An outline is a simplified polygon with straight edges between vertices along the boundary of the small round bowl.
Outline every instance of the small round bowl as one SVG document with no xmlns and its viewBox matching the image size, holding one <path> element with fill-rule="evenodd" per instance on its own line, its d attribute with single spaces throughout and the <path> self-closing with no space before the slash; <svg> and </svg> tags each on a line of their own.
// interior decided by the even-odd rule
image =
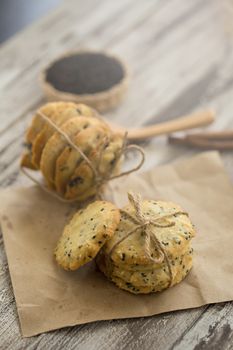
<svg viewBox="0 0 233 350">
<path fill-rule="evenodd" d="M 50 63 L 43 71 L 40 77 L 42 87 L 49 101 L 55 101 L 59 100 L 66 101 L 71 101 L 79 103 L 83 103 L 93 107 L 100 112 L 106 111 L 114 108 L 120 103 L 126 92 L 128 85 L 128 70 L 125 64 L 116 56 L 100 51 L 78 51 L 68 52 Z"/>
</svg>

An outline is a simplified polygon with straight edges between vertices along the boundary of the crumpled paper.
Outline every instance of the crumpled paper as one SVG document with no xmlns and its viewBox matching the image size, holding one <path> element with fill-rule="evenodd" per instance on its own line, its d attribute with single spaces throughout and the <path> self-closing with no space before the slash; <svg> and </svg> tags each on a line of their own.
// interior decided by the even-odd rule
<svg viewBox="0 0 233 350">
<path fill-rule="evenodd" d="M 147 295 L 134 295 L 119 289 L 105 278 L 92 262 L 74 272 L 63 271 L 54 261 L 53 251 L 65 224 L 77 207 L 60 202 L 44 192 L 36 186 L 25 188 L 9 188 L 1 192 L 0 210 L 3 235 L 22 333 L 26 337 L 66 326 L 71 326 L 101 320 L 148 316 L 170 311 L 198 307 L 202 305 L 233 300 L 233 261 L 232 257 L 233 241 L 233 189 L 217 152 L 207 152 L 189 159 L 156 168 L 142 174 L 133 174 L 124 178 L 112 181 L 104 195 L 121 207 L 127 202 L 127 191 L 132 190 L 140 193 L 145 198 L 171 200 L 181 205 L 188 212 L 197 229 L 197 237 L 193 240 L 194 254 L 194 266 L 191 272 L 183 282 L 163 292 Z"/>
</svg>

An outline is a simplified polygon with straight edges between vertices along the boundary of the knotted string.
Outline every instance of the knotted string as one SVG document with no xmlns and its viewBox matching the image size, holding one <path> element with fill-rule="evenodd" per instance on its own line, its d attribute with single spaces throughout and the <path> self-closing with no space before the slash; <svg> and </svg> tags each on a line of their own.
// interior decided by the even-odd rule
<svg viewBox="0 0 233 350">
<path fill-rule="evenodd" d="M 93 164 L 93 163 L 85 154 L 78 145 L 76 145 L 66 133 L 62 130 L 49 118 L 43 113 L 37 110 L 36 114 L 38 115 L 45 121 L 65 139 L 69 145 L 79 153 L 84 161 L 86 162 L 93 172 L 97 189 L 97 194 L 98 194 L 102 185 L 108 181 L 127 175 L 140 169 L 143 164 L 145 160 L 145 154 L 142 148 L 136 145 L 127 145 L 127 132 L 124 134 L 122 146 L 116 157 L 116 164 L 125 153 L 133 149 L 139 152 L 141 156 L 141 159 L 138 165 L 133 168 L 113 176 L 100 174 Z M 22 164 L 20 167 L 22 172 L 32 181 L 38 185 L 43 190 L 61 201 L 66 202 L 74 202 L 78 200 L 79 196 L 72 199 L 66 199 L 59 195 L 55 192 L 50 190 L 49 188 L 45 186 L 26 171 Z M 101 160 L 102 155 L 101 153 L 100 158 Z"/>
<path fill-rule="evenodd" d="M 128 197 L 129 201 L 135 210 L 135 215 L 132 215 L 125 210 L 121 210 L 121 213 L 128 217 L 131 221 L 137 225 L 136 227 L 129 232 L 123 237 L 118 241 L 115 244 L 111 249 L 109 253 L 110 259 L 112 255 L 117 246 L 125 240 L 139 229 L 143 229 L 145 239 L 144 243 L 145 253 L 148 259 L 153 263 L 161 264 L 164 260 L 168 268 L 170 278 L 168 287 L 170 287 L 173 281 L 173 275 L 171 263 L 169 259 L 166 251 L 160 241 L 156 235 L 155 227 L 160 228 L 166 228 L 170 227 L 175 226 L 175 222 L 168 220 L 177 215 L 188 215 L 186 212 L 178 211 L 151 219 L 143 213 L 142 208 L 142 200 L 140 195 L 129 192 Z M 158 252 L 158 257 L 153 257 L 151 250 L 151 242 Z M 163 221 L 163 224 L 159 223 L 159 221 Z"/>
</svg>

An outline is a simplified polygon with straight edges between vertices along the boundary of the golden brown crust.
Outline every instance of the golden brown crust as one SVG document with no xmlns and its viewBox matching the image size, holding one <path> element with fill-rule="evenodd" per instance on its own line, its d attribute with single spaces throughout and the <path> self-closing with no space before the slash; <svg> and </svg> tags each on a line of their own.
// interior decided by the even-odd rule
<svg viewBox="0 0 233 350">
<path fill-rule="evenodd" d="M 195 232 L 192 223 L 187 215 L 176 215 L 168 219 L 172 222 L 175 222 L 175 226 L 163 228 L 155 227 L 156 235 L 169 255 L 174 256 L 181 254 L 186 248 L 190 239 L 195 235 Z M 112 259 L 116 264 L 139 265 L 150 265 L 151 261 L 145 253 L 145 237 L 143 229 L 139 229 L 117 246 L 112 253 Z M 177 212 L 182 210 L 179 206 L 171 202 L 157 201 L 143 201 L 142 206 L 143 213 L 151 219 L 161 216 Z M 105 253 L 108 254 L 117 241 L 118 241 L 128 232 L 134 229 L 137 225 L 134 223 L 123 214 L 122 215 L 120 223 L 112 240 L 107 243 L 104 248 Z M 151 246 L 152 257 L 158 257 L 158 252 L 156 246 Z M 123 209 L 133 215 L 134 215 L 134 209 L 129 205 Z"/>
<path fill-rule="evenodd" d="M 120 216 L 119 210 L 111 203 L 104 201 L 96 201 L 91 204 L 85 209 L 77 212 L 65 228 L 55 250 L 55 257 L 58 264 L 67 270 L 75 270 L 93 259 L 107 240 L 111 238 L 119 222 Z"/>
<path fill-rule="evenodd" d="M 70 146 L 67 146 L 63 151 L 58 158 L 56 162 L 55 181 L 56 188 L 59 194 L 64 195 L 67 185 L 72 189 L 79 181 L 78 177 L 71 179 L 74 173 L 77 166 L 82 162 L 83 158 L 81 154 L 76 150 Z M 105 137 L 107 133 L 105 128 L 100 124 L 91 126 L 79 132 L 73 139 L 74 144 L 78 146 L 82 151 L 87 156 L 95 147 L 98 152 L 98 146 L 101 140 Z M 73 197 L 65 197 L 68 198 L 75 198 Z M 109 133 L 110 135 L 110 128 Z"/>
<path fill-rule="evenodd" d="M 60 133 L 56 132 L 50 138 L 46 144 L 42 153 L 41 161 L 40 166 L 41 171 L 45 178 L 49 186 L 53 188 L 54 187 L 56 168 L 56 162 L 59 157 L 67 146 L 67 142 L 64 138 Z M 81 131 L 86 128 L 95 125 L 100 125 L 99 119 L 83 116 L 79 116 L 69 120 L 63 124 L 60 128 L 66 135 L 72 139 L 75 136 Z"/>
</svg>

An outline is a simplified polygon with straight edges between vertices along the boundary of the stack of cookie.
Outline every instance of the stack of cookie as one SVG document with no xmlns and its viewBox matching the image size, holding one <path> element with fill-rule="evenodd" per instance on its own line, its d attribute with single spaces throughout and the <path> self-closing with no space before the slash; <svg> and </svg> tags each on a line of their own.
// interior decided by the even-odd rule
<svg viewBox="0 0 233 350">
<path fill-rule="evenodd" d="M 77 213 L 66 227 L 55 251 L 56 261 L 65 269 L 75 270 L 95 257 L 98 266 L 105 276 L 120 288 L 135 294 L 161 291 L 178 283 L 185 277 L 192 267 L 192 255 L 193 251 L 190 241 L 195 234 L 194 228 L 187 214 L 177 205 L 171 202 L 147 200 L 135 200 L 135 195 L 129 194 L 130 204 L 120 211 L 110 203 L 104 202 L 95 202 L 86 209 Z"/>
<path fill-rule="evenodd" d="M 123 142 L 122 136 L 113 133 L 109 126 L 99 117 L 97 112 L 91 108 L 85 105 L 68 102 L 53 102 L 45 105 L 39 109 L 34 117 L 26 135 L 26 141 L 25 143 L 27 150 L 22 159 L 21 164 L 24 167 L 41 171 L 49 188 L 55 190 L 58 194 L 67 199 L 73 199 L 84 200 L 92 196 L 96 193 L 98 186 L 96 178 L 98 174 L 98 181 L 109 177 L 116 169 L 119 158 L 121 153 Z M 78 152 L 67 140 L 64 136 L 65 134 L 82 153 Z M 91 163 L 92 167 L 88 164 L 83 155 L 87 157 Z M 55 127 L 60 128 L 57 131 Z"/>
<path fill-rule="evenodd" d="M 120 288 L 135 293 L 147 293 L 160 291 L 173 285 L 180 282 L 187 274 L 190 270 L 192 266 L 192 256 L 193 250 L 190 244 L 190 240 L 195 234 L 193 226 L 187 214 L 177 205 L 171 202 L 146 200 L 141 202 L 141 211 L 145 219 L 145 223 L 138 221 L 137 214 L 134 205 L 128 204 L 121 213 L 121 219 L 113 237 L 104 246 L 97 258 L 97 263 L 101 271 L 113 282 Z M 150 233 L 148 237 L 146 234 L 148 228 Z M 156 241 L 153 240 L 153 234 L 156 238 Z M 149 242 L 145 241 L 149 236 Z M 126 237 L 129 232 L 133 233 Z"/>
</svg>

